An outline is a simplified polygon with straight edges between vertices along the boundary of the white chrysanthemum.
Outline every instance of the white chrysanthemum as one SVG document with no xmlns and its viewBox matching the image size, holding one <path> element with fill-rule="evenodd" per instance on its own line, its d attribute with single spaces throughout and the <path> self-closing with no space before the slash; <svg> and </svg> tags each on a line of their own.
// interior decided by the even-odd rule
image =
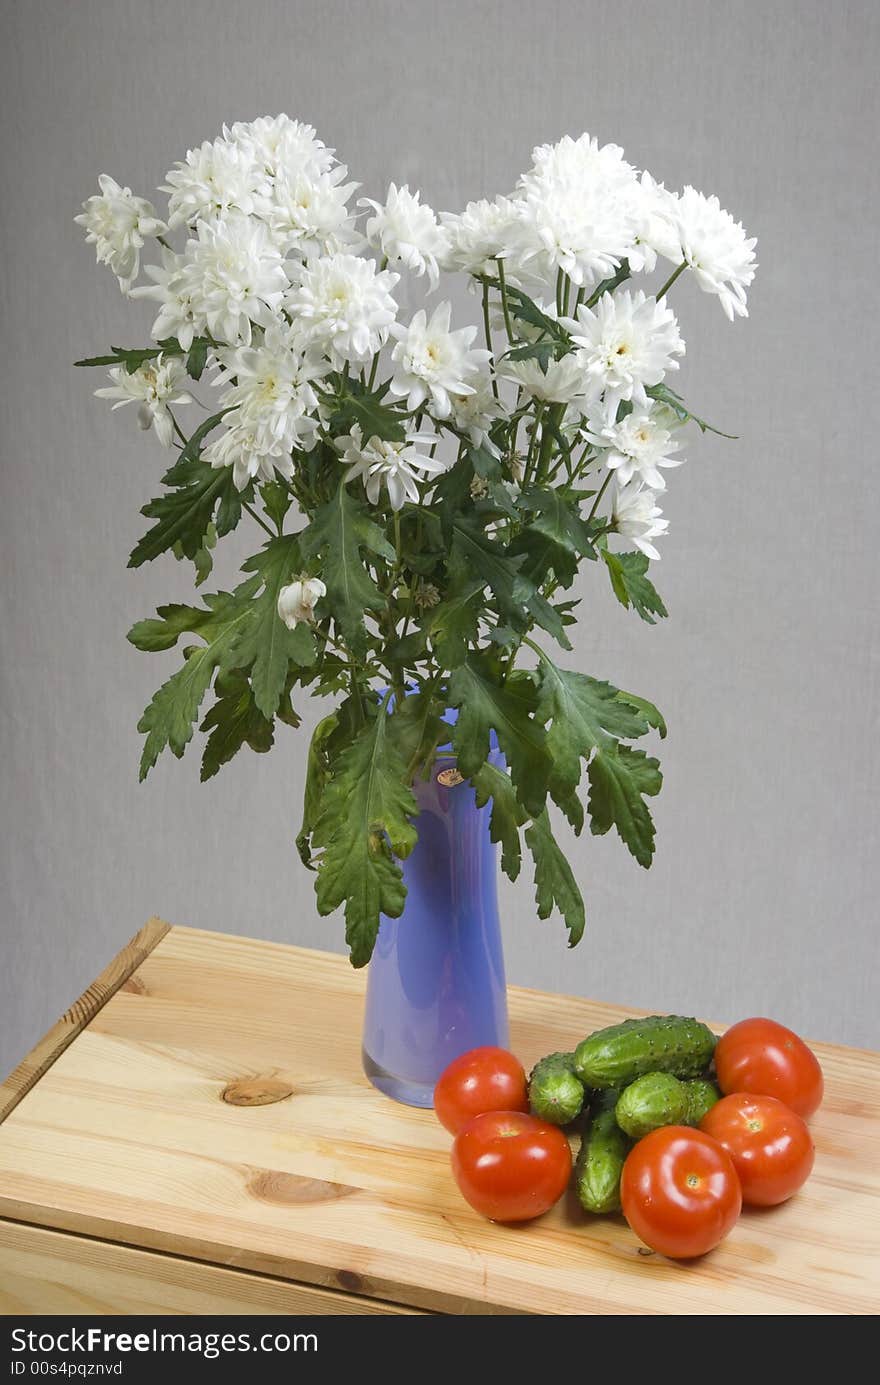
<svg viewBox="0 0 880 1385">
<path fill-rule="evenodd" d="M 188 151 L 184 160 L 176 164 L 166 175 L 167 181 L 160 189 L 169 194 L 169 224 L 172 228 L 185 224 L 193 227 L 199 220 L 211 220 L 236 211 L 248 216 L 255 211 L 255 198 L 263 174 L 249 153 L 239 146 L 219 137 L 215 142 L 207 141 Z"/>
<path fill-rule="evenodd" d="M 663 251 L 670 259 L 684 260 L 693 271 L 701 289 L 718 296 L 725 313 L 731 322 L 735 315 L 747 317 L 746 290 L 753 281 L 756 269 L 754 249 L 757 239 L 747 237 L 744 228 L 721 206 L 716 196 L 707 197 L 690 186 L 686 186 L 680 195 L 674 199 L 674 213 L 678 244 L 671 253 Z"/>
<path fill-rule="evenodd" d="M 378 504 L 382 487 L 387 489 L 390 506 L 395 511 L 399 511 L 407 499 L 415 503 L 420 499 L 419 483 L 446 470 L 446 465 L 422 450 L 429 440 L 416 433 L 409 434 L 404 441 L 387 441 L 374 436 L 365 442 L 360 427 L 356 424 L 350 434 L 337 439 L 335 444 L 342 454 L 342 460 L 347 466 L 345 482 L 357 477 L 362 477 L 367 496 L 372 504 Z"/>
<path fill-rule="evenodd" d="M 143 430 L 153 427 L 161 444 L 167 448 L 172 444 L 174 424 L 168 406 L 194 402 L 185 385 L 187 377 L 185 369 L 177 358 L 160 355 L 130 373 L 122 366 L 112 368 L 107 372 L 112 384 L 94 391 L 97 396 L 114 400 L 113 410 L 131 403 L 137 404 L 138 423 Z"/>
<path fill-rule="evenodd" d="M 619 290 L 614 296 L 605 292 L 594 310 L 582 305 L 578 310 L 578 321 L 572 324 L 572 342 L 578 347 L 581 363 L 593 383 L 593 398 L 604 392 L 607 418 L 613 420 L 620 400 L 631 400 L 635 406 L 648 409 L 645 386 L 657 385 L 668 371 L 678 369 L 676 357 L 684 354 L 685 346 L 680 336 L 676 318 L 663 299 L 659 302 L 640 291 Z"/>
<path fill-rule="evenodd" d="M 653 538 L 665 535 L 668 529 L 668 522 L 662 518 L 662 510 L 657 506 L 655 493 L 636 482 L 631 482 L 628 486 L 614 488 L 612 503 L 612 523 L 617 533 L 629 540 L 650 559 L 660 560 L 660 554 L 651 542 Z"/>
<path fill-rule="evenodd" d="M 171 337 L 176 338 L 185 350 L 189 350 L 194 337 L 201 334 L 207 325 L 204 316 L 194 311 L 190 290 L 184 278 L 184 257 L 163 247 L 161 265 L 145 265 L 145 275 L 154 282 L 150 285 L 142 285 L 131 290 L 131 297 L 155 300 L 161 305 L 151 330 L 155 340 L 162 341 Z"/>
<path fill-rule="evenodd" d="M 291 313 L 300 319 L 314 345 L 332 355 L 335 362 L 368 360 L 385 343 L 398 306 L 390 293 L 400 276 L 390 271 L 377 271 L 374 261 L 345 253 L 338 253 L 309 262 L 302 272 L 300 283 L 290 291 L 288 303 Z"/>
<path fill-rule="evenodd" d="M 517 258 L 521 247 L 524 208 L 521 201 L 506 197 L 498 197 L 491 201 L 485 199 L 468 203 L 463 213 L 442 213 L 441 220 L 449 238 L 449 248 L 446 255 L 445 267 L 477 276 L 497 274 L 496 259 Z"/>
<path fill-rule="evenodd" d="M 252 218 L 232 215 L 216 223 L 198 222 L 197 238 L 187 241 L 180 271 L 179 295 L 189 302 L 195 322 L 203 319 L 214 338 L 231 345 L 250 344 L 252 323 L 268 328 L 280 308 L 289 282 L 283 266 L 281 255 L 264 225 Z"/>
<path fill-rule="evenodd" d="M 328 366 L 303 350 L 294 332 L 283 323 L 268 327 L 261 343 L 223 353 L 220 373 L 214 383 L 225 387 L 220 403 L 229 411 L 224 417 L 225 427 L 246 444 L 233 459 L 235 485 L 241 490 L 253 476 L 271 480 L 277 473 L 289 479 L 294 475 L 292 449 L 310 449 L 316 440 L 318 400 L 313 384 L 327 372 Z M 204 450 L 205 459 L 215 466 L 228 465 L 232 445 L 226 434 Z"/>
<path fill-rule="evenodd" d="M 273 180 L 271 190 L 258 202 L 258 211 L 270 227 L 274 237 L 285 254 L 296 254 L 305 259 L 318 255 L 332 254 L 356 240 L 353 228 L 353 217 L 348 208 L 348 199 L 359 184 L 343 182 L 348 172 L 346 166 L 339 164 L 330 172 L 318 174 L 306 171 L 280 171 Z"/>
<path fill-rule="evenodd" d="M 626 486 L 634 477 L 655 490 L 664 490 L 667 484 L 659 468 L 673 468 L 682 464 L 683 459 L 673 456 L 682 446 L 664 424 L 667 412 L 653 409 L 649 412 L 633 411 L 617 423 L 607 423 L 600 419 L 597 425 L 586 432 L 586 439 L 603 453 L 605 465 L 616 473 L 616 479 L 620 486 Z"/>
<path fill-rule="evenodd" d="M 229 128 L 223 127 L 223 136 L 230 142 L 242 148 L 267 177 L 273 178 L 279 173 L 286 173 L 294 177 L 301 174 L 315 178 L 329 171 L 334 163 L 334 151 L 326 147 L 316 134 L 314 127 L 290 118 L 284 113 L 274 117 L 262 117 L 250 122 L 236 122 Z"/>
<path fill-rule="evenodd" d="M 450 244 L 447 232 L 439 225 L 432 208 L 420 202 L 420 192 L 410 193 L 407 184 L 399 188 L 391 182 L 384 205 L 370 199 L 361 199 L 359 206 L 374 208 L 374 214 L 366 221 L 365 234 L 369 244 L 393 263 L 400 263 L 417 276 L 427 274 L 431 288 L 436 287 L 439 277 L 439 265 L 444 262 Z"/>
<path fill-rule="evenodd" d="M 558 360 L 549 359 L 545 372 L 537 359 L 505 362 L 502 373 L 504 377 L 512 381 L 528 395 L 539 401 L 570 404 L 576 401 L 585 401 L 586 394 L 592 387 L 591 378 L 586 374 L 583 362 L 577 354 L 569 354 Z"/>
<path fill-rule="evenodd" d="M 277 603 L 277 612 L 280 618 L 289 629 L 294 629 L 298 623 L 311 623 L 314 619 L 314 608 L 318 601 L 326 595 L 326 586 L 322 580 L 304 576 L 292 583 L 281 588 Z"/>
<path fill-rule="evenodd" d="M 505 416 L 506 412 L 502 403 L 493 393 L 491 376 L 484 371 L 470 378 L 472 392 L 464 395 L 450 394 L 452 410 L 451 418 L 456 428 L 465 435 L 475 447 L 483 446 L 495 457 L 501 456 L 500 449 L 490 440 L 489 431 L 496 419 Z"/>
<path fill-rule="evenodd" d="M 674 259 L 680 247 L 674 217 L 675 197 L 645 170 L 638 181 L 633 184 L 629 194 L 633 220 L 636 230 L 636 241 L 627 251 L 627 259 L 632 272 L 651 272 L 655 268 L 658 254 Z"/>
<path fill-rule="evenodd" d="M 432 411 L 438 418 L 448 418 L 452 411 L 451 395 L 468 395 L 475 390 L 473 380 L 492 357 L 487 349 L 470 349 L 477 330 L 473 324 L 455 331 L 450 331 L 451 307 L 448 301 L 437 306 L 428 320 L 424 308 L 417 311 L 407 328 L 397 323 L 390 330 L 397 339 L 391 357 L 397 368 L 389 386 L 393 394 L 407 397 L 407 407 L 412 411 L 430 399 Z"/>
<path fill-rule="evenodd" d="M 167 228 L 164 222 L 157 218 L 152 204 L 145 199 L 134 196 L 129 187 L 122 187 L 106 174 L 97 179 L 101 194 L 92 196 L 83 203 L 83 211 L 73 219 L 86 230 L 86 243 L 95 245 L 97 262 L 108 265 L 117 277 L 123 291 L 128 291 L 139 271 L 139 255 L 146 239 L 161 235 Z"/>
<path fill-rule="evenodd" d="M 577 140 L 567 136 L 556 144 L 534 149 L 532 169 L 519 180 L 526 206 L 525 225 L 532 241 L 531 256 L 549 280 L 561 268 L 577 286 L 591 285 L 612 274 L 637 240 L 640 227 L 634 208 L 636 172 L 623 158 L 623 151 L 616 145 L 601 146 L 586 133 Z"/>
</svg>

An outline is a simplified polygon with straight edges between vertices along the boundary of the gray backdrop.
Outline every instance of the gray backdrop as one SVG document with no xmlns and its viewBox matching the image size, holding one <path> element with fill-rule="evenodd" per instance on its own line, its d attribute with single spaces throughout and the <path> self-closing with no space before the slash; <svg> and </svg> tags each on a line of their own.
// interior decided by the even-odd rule
<svg viewBox="0 0 880 1385">
<path fill-rule="evenodd" d="M 876 841 L 878 645 L 875 588 L 878 317 L 875 250 L 880 201 L 877 152 L 880 7 L 873 3 L 542 0 L 540 4 L 366 0 L 125 0 L 4 3 L 2 321 L 5 340 L 2 430 L 2 972 L 0 976 L 0 1068 L 11 1066 L 151 912 L 180 923 L 340 949 L 341 919 L 319 920 L 294 848 L 307 735 L 318 708 L 266 758 L 244 753 L 207 787 L 198 784 L 198 756 L 163 760 L 144 787 L 137 784 L 138 716 L 174 657 L 137 654 L 124 640 L 132 621 L 191 591 L 187 572 L 170 558 L 133 573 L 125 565 L 164 460 L 152 438 L 90 396 L 98 377 L 70 369 L 73 358 L 148 335 L 149 308 L 127 306 L 71 220 L 102 170 L 149 196 L 175 158 L 230 120 L 282 109 L 313 122 L 374 197 L 393 179 L 417 184 L 439 209 L 509 188 L 536 143 L 588 128 L 667 181 L 715 191 L 760 240 L 750 319 L 729 326 L 716 301 L 684 282 L 674 292 L 689 350 L 680 379 L 689 402 L 741 440 L 693 437 L 688 464 L 669 478 L 670 530 L 657 576 L 672 617 L 654 630 L 620 608 L 592 569 L 578 637 L 577 666 L 655 699 L 668 715 L 656 865 L 643 873 L 614 838 L 582 838 L 573 855 L 589 911 L 585 941 L 569 953 L 560 921 L 536 922 L 529 879 L 501 889 L 512 981 L 722 1019 L 767 1012 L 816 1037 L 877 1045 Z M 220 573 L 228 581 L 245 550 L 235 538 Z"/>
</svg>

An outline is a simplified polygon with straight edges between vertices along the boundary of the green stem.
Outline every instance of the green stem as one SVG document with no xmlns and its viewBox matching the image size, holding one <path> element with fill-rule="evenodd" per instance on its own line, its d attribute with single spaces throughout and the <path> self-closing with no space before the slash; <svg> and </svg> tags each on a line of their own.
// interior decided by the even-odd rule
<svg viewBox="0 0 880 1385">
<path fill-rule="evenodd" d="M 601 501 L 613 477 L 613 471 L 609 470 L 596 495 L 588 516 L 587 522 L 593 519 Z"/>
<path fill-rule="evenodd" d="M 556 288 L 555 292 L 557 316 L 560 317 L 563 315 L 563 297 L 564 271 L 560 268 L 557 273 Z"/>
<path fill-rule="evenodd" d="M 687 267 L 687 261 L 682 261 L 669 277 L 660 290 L 656 293 L 655 297 L 658 301 L 667 294 L 668 291 Z"/>
<path fill-rule="evenodd" d="M 496 400 L 500 397 L 494 370 L 494 354 L 492 342 L 489 307 L 489 288 L 488 283 L 484 281 L 482 295 L 482 310 L 486 345 L 492 357 L 492 370 L 491 377 L 493 394 Z"/>
<path fill-rule="evenodd" d="M 377 372 L 380 355 L 380 351 L 377 351 L 373 358 L 371 369 L 367 386 L 368 391 L 372 391 L 374 386 Z"/>
<path fill-rule="evenodd" d="M 505 328 L 508 337 L 508 341 L 512 344 L 515 339 L 510 315 L 507 292 L 505 275 L 502 258 L 496 258 Z"/>
<path fill-rule="evenodd" d="M 271 529 L 249 503 L 242 499 L 241 502 L 242 507 L 260 526 L 273 540 L 276 536 Z"/>
</svg>

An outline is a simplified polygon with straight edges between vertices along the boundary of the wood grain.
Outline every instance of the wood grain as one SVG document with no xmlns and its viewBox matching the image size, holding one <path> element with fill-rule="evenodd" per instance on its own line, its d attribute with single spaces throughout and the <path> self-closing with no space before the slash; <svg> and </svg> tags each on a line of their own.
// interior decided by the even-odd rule
<svg viewBox="0 0 880 1385">
<path fill-rule="evenodd" d="M 0 1086 L 0 1123 L 2 1123 L 29 1090 L 48 1070 L 60 1055 L 94 1017 L 121 985 L 125 983 L 169 930 L 170 925 L 154 916 L 142 927 L 56 1023 L 38 1042 Z"/>
<path fill-rule="evenodd" d="M 0 1221 L 0 1315 L 13 1316 L 40 1314 L 84 1316 L 141 1314 L 170 1315 L 349 1315 L 414 1314 L 417 1310 L 249 1273 L 12 1222 Z"/>
<path fill-rule="evenodd" d="M 781 1208 L 747 1213 L 720 1249 L 698 1264 L 675 1263 L 644 1253 L 620 1217 L 588 1219 L 567 1199 L 540 1221 L 513 1229 L 481 1220 L 462 1201 L 449 1174 L 449 1138 L 429 1112 L 398 1106 L 374 1092 L 360 1072 L 359 1047 L 364 978 L 341 957 L 224 935 L 173 928 L 0 1127 L 0 1216 L 357 1295 L 453 1313 L 640 1314 L 869 1314 L 880 1307 L 880 1056 L 817 1044 L 826 1079 L 826 1099 L 812 1126 L 818 1152 L 814 1176 L 800 1195 Z M 548 1050 L 571 1048 L 584 1034 L 633 1012 L 574 998 L 511 989 L 512 1045 L 527 1066 Z M 235 1083 L 291 1095 L 265 1105 L 231 1105 L 222 1095 Z"/>
</svg>

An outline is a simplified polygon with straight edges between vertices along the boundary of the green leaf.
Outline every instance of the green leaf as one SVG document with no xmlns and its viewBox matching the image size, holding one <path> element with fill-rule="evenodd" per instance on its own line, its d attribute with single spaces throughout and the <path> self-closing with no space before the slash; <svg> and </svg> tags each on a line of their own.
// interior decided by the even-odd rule
<svg viewBox="0 0 880 1385">
<path fill-rule="evenodd" d="M 632 607 L 643 620 L 650 624 L 656 624 L 656 617 L 664 618 L 669 614 L 659 594 L 646 574 L 650 560 L 641 552 L 612 553 L 606 548 L 601 548 L 602 557 L 609 571 L 612 587 L 619 601 L 627 608 Z"/>
<path fill-rule="evenodd" d="M 339 725 L 338 713 L 334 712 L 319 722 L 313 733 L 309 748 L 304 793 L 302 824 L 296 839 L 297 850 L 304 865 L 309 869 L 314 870 L 311 852 L 311 836 L 320 816 L 323 791 L 330 775 L 330 760 L 327 750 L 327 742 Z"/>
<path fill-rule="evenodd" d="M 326 606 L 339 626 L 350 648 L 356 653 L 362 651 L 366 643 L 366 631 L 363 621 L 365 612 L 385 609 L 385 599 L 362 562 L 361 549 L 393 562 L 395 555 L 383 532 L 373 521 L 364 505 L 350 494 L 344 485 L 340 484 L 332 498 L 318 508 L 311 523 L 300 535 L 302 553 L 307 560 L 322 555 L 321 576 L 327 587 Z"/>
<path fill-rule="evenodd" d="M 324 846 L 316 884 L 318 911 L 325 916 L 345 902 L 346 936 L 354 967 L 364 966 L 371 957 L 382 914 L 397 918 L 403 912 L 406 892 L 397 858 L 409 856 L 418 836 L 410 819 L 418 813 L 417 800 L 405 780 L 407 768 L 401 753 L 387 734 L 389 719 L 383 711 L 361 731 L 334 762 L 331 777 L 324 787 L 320 817 L 313 836 L 317 844 Z"/>
<path fill-rule="evenodd" d="M 606 293 L 613 293 L 624 282 L 630 277 L 630 268 L 628 260 L 624 258 L 615 273 L 599 283 L 594 290 L 587 301 L 587 307 L 593 308 Z"/>
<path fill-rule="evenodd" d="M 620 690 L 617 694 L 618 699 L 635 707 L 642 713 L 650 726 L 658 731 L 661 739 L 665 739 L 667 732 L 667 727 L 663 715 L 653 703 L 637 695 Z"/>
<path fill-rule="evenodd" d="M 517 346 L 505 353 L 505 360 L 520 361 L 532 359 L 537 359 L 545 375 L 551 360 L 557 360 L 568 353 L 570 349 L 569 343 L 555 338 L 550 339 L 546 338 L 539 341 Z"/>
<path fill-rule="evenodd" d="M 240 518 L 242 495 L 235 489 L 231 468 L 214 469 L 199 459 L 177 464 L 165 477 L 175 477 L 170 483 L 175 488 L 148 503 L 141 511 L 144 516 L 158 521 L 140 540 L 130 555 L 128 566 L 134 568 L 154 559 L 179 544 L 184 555 L 192 561 L 203 547 L 211 525 L 215 523 L 217 535 L 223 536 L 236 526 Z"/>
<path fill-rule="evenodd" d="M 488 480 L 497 478 L 501 472 L 501 462 L 483 443 L 479 447 L 471 446 L 468 450 L 468 456 L 470 460 L 475 474 L 484 479 Z"/>
<path fill-rule="evenodd" d="M 460 711 L 451 736 L 461 772 L 472 779 L 487 761 L 490 748 L 490 734 L 493 729 L 509 766 L 519 802 L 534 816 L 542 810 L 546 796 L 549 768 L 545 731 L 533 715 L 536 701 L 535 687 L 529 675 L 515 674 L 503 681 L 497 664 L 485 655 L 470 654 L 464 664 L 454 669 L 449 686 L 449 703 Z"/>
<path fill-rule="evenodd" d="M 543 653 L 539 670 L 540 683 L 537 710 L 538 720 L 547 725 L 547 747 L 552 763 L 549 785 L 552 796 L 579 833 L 583 823 L 583 811 L 576 793 L 581 777 L 581 760 L 588 761 L 595 750 L 615 748 L 619 739 L 637 737 L 648 733 L 649 725 L 646 716 L 633 705 L 621 700 L 617 688 L 576 672 L 560 669 Z"/>
<path fill-rule="evenodd" d="M 169 626 L 164 644 L 155 628 L 145 631 L 144 626 L 155 626 L 157 622 L 142 622 L 129 633 L 130 640 L 141 648 L 169 648 L 184 631 L 198 634 L 205 644 L 193 647 L 181 668 L 159 688 L 138 724 L 138 730 L 146 735 L 140 769 L 140 779 L 144 779 L 166 745 L 179 759 L 191 738 L 202 701 L 217 667 L 230 666 L 235 647 L 247 622 L 253 618 L 252 599 L 259 584 L 259 578 L 253 578 L 231 593 L 222 592 L 204 597 L 206 608 L 189 608 L 188 619 L 181 613 L 187 609 L 176 606 L 160 610 L 159 615 Z"/>
<path fill-rule="evenodd" d="M 374 436 L 386 441 L 401 441 L 405 438 L 407 418 L 405 413 L 383 402 L 388 386 L 383 387 L 380 391 L 369 392 L 352 380 L 343 382 L 342 377 L 336 376 L 340 387 L 333 401 L 330 419 L 330 432 L 335 436 L 351 432 L 355 425 L 359 426 L 365 441 Z"/>
<path fill-rule="evenodd" d="M 300 667 L 313 664 L 316 656 L 314 637 L 308 624 L 299 623 L 291 631 L 280 618 L 277 611 L 279 593 L 301 565 L 299 535 L 287 535 L 270 540 L 259 553 L 255 554 L 242 565 L 242 570 L 259 574 L 263 587 L 254 604 L 254 616 L 245 628 L 236 650 L 236 663 L 249 669 L 255 704 L 266 718 L 274 717 L 287 680 L 290 664 Z"/>
<path fill-rule="evenodd" d="M 596 552 L 585 523 L 580 517 L 577 498 L 570 502 L 562 489 L 531 487 L 520 495 L 518 500 L 519 508 L 534 515 L 530 527 L 572 554 L 595 559 Z"/>
<path fill-rule="evenodd" d="M 476 642 L 478 636 L 480 604 L 479 599 L 485 585 L 480 579 L 470 579 L 458 574 L 454 579 L 444 599 L 436 606 L 430 609 L 425 618 L 425 626 L 438 660 L 443 668 L 454 669 L 464 662 L 468 652 L 469 645 Z"/>
<path fill-rule="evenodd" d="M 552 571 L 562 587 L 569 588 L 577 575 L 578 558 L 568 550 L 539 532 L 532 526 L 528 526 L 513 539 L 509 550 L 512 556 L 525 556 L 519 572 L 536 586 L 544 582 Z"/>
<path fill-rule="evenodd" d="M 607 833 L 613 825 L 637 861 L 645 868 L 649 867 L 653 856 L 655 829 L 644 797 L 657 795 L 663 781 L 658 761 L 644 752 L 620 745 L 614 748 L 599 750 L 591 760 L 588 769 L 590 792 L 588 807 L 591 818 L 591 830 L 596 835 Z"/>
<path fill-rule="evenodd" d="M 545 809 L 526 829 L 525 838 L 534 859 L 537 913 L 540 919 L 548 919 L 555 906 L 563 916 L 569 935 L 569 945 L 573 947 L 582 937 L 585 925 L 585 913 L 583 899 L 569 864 L 553 835 L 548 814 Z"/>
<path fill-rule="evenodd" d="M 253 750 L 260 753 L 267 752 L 273 746 L 274 734 L 272 721 L 265 718 L 257 708 L 249 682 L 243 674 L 239 673 L 228 679 L 226 686 L 201 723 L 201 730 L 210 732 L 203 754 L 200 777 L 203 783 L 212 777 L 246 744 Z"/>
<path fill-rule="evenodd" d="M 207 359 L 209 344 L 208 339 L 199 337 L 193 340 L 186 361 L 186 370 L 190 377 L 197 381 L 201 378 Z"/>
<path fill-rule="evenodd" d="M 111 354 L 82 359 L 74 362 L 75 367 L 124 366 L 128 374 L 132 374 L 146 362 L 160 355 L 183 355 L 182 349 L 176 338 L 168 338 L 148 348 L 122 348 L 111 346 Z"/>
<path fill-rule="evenodd" d="M 703 433 L 711 432 L 731 440 L 736 440 L 737 436 L 723 432 L 691 412 L 684 403 L 680 396 L 668 386 L 662 382 L 646 388 L 647 395 L 669 407 L 682 423 L 694 421 Z"/>
<path fill-rule="evenodd" d="M 280 533 L 287 513 L 291 505 L 293 497 L 287 486 L 279 481 L 263 482 L 260 488 L 260 494 L 266 514 L 275 525 Z"/>
<path fill-rule="evenodd" d="M 180 451 L 177 461 L 168 473 L 162 478 L 165 484 L 176 485 L 184 483 L 188 474 L 185 469 L 186 464 L 196 460 L 200 457 L 203 441 L 220 423 L 228 410 L 222 410 L 208 418 L 194 431 Z"/>
<path fill-rule="evenodd" d="M 477 807 L 483 808 L 491 797 L 490 836 L 492 841 L 502 845 L 501 861 L 502 869 L 511 881 L 516 881 L 520 871 L 522 854 L 519 829 L 529 818 L 518 802 L 510 776 L 487 760 L 473 777 L 472 782 L 475 790 Z"/>
<path fill-rule="evenodd" d="M 450 727 L 439 717 L 437 700 L 427 692 L 419 691 L 405 696 L 390 717 L 387 729 L 388 740 L 396 747 L 407 767 L 407 783 L 414 777 L 424 779 L 430 774 L 437 747 L 450 740 Z"/>
<path fill-rule="evenodd" d="M 540 330 L 545 335 L 570 347 L 571 343 L 568 334 L 559 322 L 545 314 L 532 299 L 520 289 L 508 284 L 505 289 L 509 310 L 513 318 Z M 500 280 L 489 277 L 487 282 L 500 290 Z"/>
</svg>

